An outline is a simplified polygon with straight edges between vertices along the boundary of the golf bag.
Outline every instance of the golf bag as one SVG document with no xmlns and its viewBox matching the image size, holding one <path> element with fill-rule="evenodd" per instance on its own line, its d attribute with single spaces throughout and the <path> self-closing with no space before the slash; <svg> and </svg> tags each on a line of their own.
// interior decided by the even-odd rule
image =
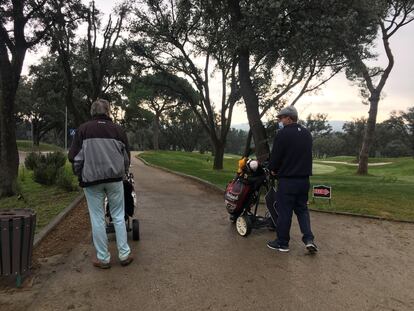
<svg viewBox="0 0 414 311">
<path fill-rule="evenodd" d="M 242 211 L 249 194 L 251 186 L 244 182 L 240 176 L 234 179 L 227 185 L 224 197 L 227 210 L 229 214 L 240 214 Z"/>
<path fill-rule="evenodd" d="M 125 214 L 130 217 L 132 217 L 134 214 L 135 203 L 134 200 L 134 195 L 135 193 L 133 184 L 129 181 L 128 180 L 124 180 L 123 182 L 124 192 L 125 210 Z"/>
<path fill-rule="evenodd" d="M 133 217 L 136 203 L 136 194 L 134 188 L 134 183 L 133 176 L 132 174 L 128 174 L 126 179 L 124 181 L 123 179 L 124 196 L 124 200 L 125 220 L 129 219 L 127 218 L 129 217 Z M 105 199 L 105 203 L 106 217 L 108 217 L 110 221 L 111 222 L 112 222 L 112 218 L 110 212 L 109 205 L 107 199 Z"/>
</svg>

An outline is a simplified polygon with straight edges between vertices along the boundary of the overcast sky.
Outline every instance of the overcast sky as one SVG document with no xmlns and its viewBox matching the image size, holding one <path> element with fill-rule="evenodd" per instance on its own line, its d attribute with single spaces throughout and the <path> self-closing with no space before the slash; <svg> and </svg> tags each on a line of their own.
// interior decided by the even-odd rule
<svg viewBox="0 0 414 311">
<path fill-rule="evenodd" d="M 378 116 L 378 120 L 381 121 L 387 118 L 389 113 L 394 110 L 404 110 L 409 107 L 414 105 L 414 21 L 412 23 L 400 29 L 391 40 L 391 46 L 395 59 L 395 64 L 384 90 L 385 97 L 380 103 Z M 362 104 L 357 87 L 347 80 L 344 74 L 340 73 L 325 85 L 317 94 L 307 95 L 297 102 L 296 106 L 299 112 L 303 117 L 308 114 L 321 112 L 328 113 L 329 120 L 341 120 L 346 121 L 368 115 L 368 106 Z M 36 52 L 30 52 L 25 61 L 25 68 L 24 72 L 27 72 L 27 67 L 36 62 L 47 50 L 43 48 Z M 233 115 L 233 124 L 247 123 L 247 119 L 243 106 L 237 107 Z M 107 0 L 96 0 L 96 5 L 104 14 L 109 14 L 115 2 Z M 376 50 L 380 55 L 378 64 L 386 64 L 385 54 L 382 47 L 379 43 Z M 217 98 L 220 98 L 221 94 L 217 94 Z"/>
</svg>

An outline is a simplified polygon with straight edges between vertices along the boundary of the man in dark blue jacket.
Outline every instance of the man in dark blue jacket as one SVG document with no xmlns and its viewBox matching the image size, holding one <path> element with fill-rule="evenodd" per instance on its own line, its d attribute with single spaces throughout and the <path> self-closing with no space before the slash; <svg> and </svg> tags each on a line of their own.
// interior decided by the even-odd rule
<svg viewBox="0 0 414 311">
<path fill-rule="evenodd" d="M 311 253 L 315 253 L 319 250 L 314 242 L 314 236 L 311 230 L 309 211 L 307 206 L 308 198 L 308 193 L 310 186 L 309 178 L 312 174 L 312 137 L 309 131 L 298 123 L 298 114 L 296 109 L 292 105 L 282 109 L 278 115 L 278 118 L 282 127 L 275 136 L 270 159 L 269 167 L 273 175 L 275 175 L 278 181 L 278 187 L 276 195 L 276 203 L 278 215 L 276 226 L 277 239 L 273 241 L 268 242 L 268 247 L 283 252 L 289 252 L 290 230 L 293 212 L 296 214 L 303 237 L 302 239 L 305 244 L 307 250 Z"/>
</svg>

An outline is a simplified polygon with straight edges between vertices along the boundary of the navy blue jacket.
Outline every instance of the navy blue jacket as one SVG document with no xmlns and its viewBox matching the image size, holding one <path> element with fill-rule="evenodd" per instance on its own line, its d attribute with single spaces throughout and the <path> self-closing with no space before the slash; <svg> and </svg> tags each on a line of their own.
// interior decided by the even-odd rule
<svg viewBox="0 0 414 311">
<path fill-rule="evenodd" d="M 297 123 L 293 123 L 284 127 L 283 129 L 279 130 L 275 137 L 270 158 L 269 168 L 276 173 L 277 178 L 306 178 L 312 175 L 312 137 L 309 131 L 305 128 Z"/>
</svg>

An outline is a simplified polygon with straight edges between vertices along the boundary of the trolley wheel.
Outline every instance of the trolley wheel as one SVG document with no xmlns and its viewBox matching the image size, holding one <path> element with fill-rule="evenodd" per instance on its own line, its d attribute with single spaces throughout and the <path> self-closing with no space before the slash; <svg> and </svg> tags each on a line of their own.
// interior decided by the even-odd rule
<svg viewBox="0 0 414 311">
<path fill-rule="evenodd" d="M 133 219 L 132 222 L 132 236 L 134 241 L 138 241 L 140 240 L 140 236 L 139 223 L 138 219 Z"/>
<path fill-rule="evenodd" d="M 243 216 L 239 216 L 236 221 L 236 229 L 239 234 L 240 235 L 244 237 L 248 236 L 251 232 L 252 228 L 252 222 L 249 216 L 245 215 L 241 215 Z"/>
</svg>

